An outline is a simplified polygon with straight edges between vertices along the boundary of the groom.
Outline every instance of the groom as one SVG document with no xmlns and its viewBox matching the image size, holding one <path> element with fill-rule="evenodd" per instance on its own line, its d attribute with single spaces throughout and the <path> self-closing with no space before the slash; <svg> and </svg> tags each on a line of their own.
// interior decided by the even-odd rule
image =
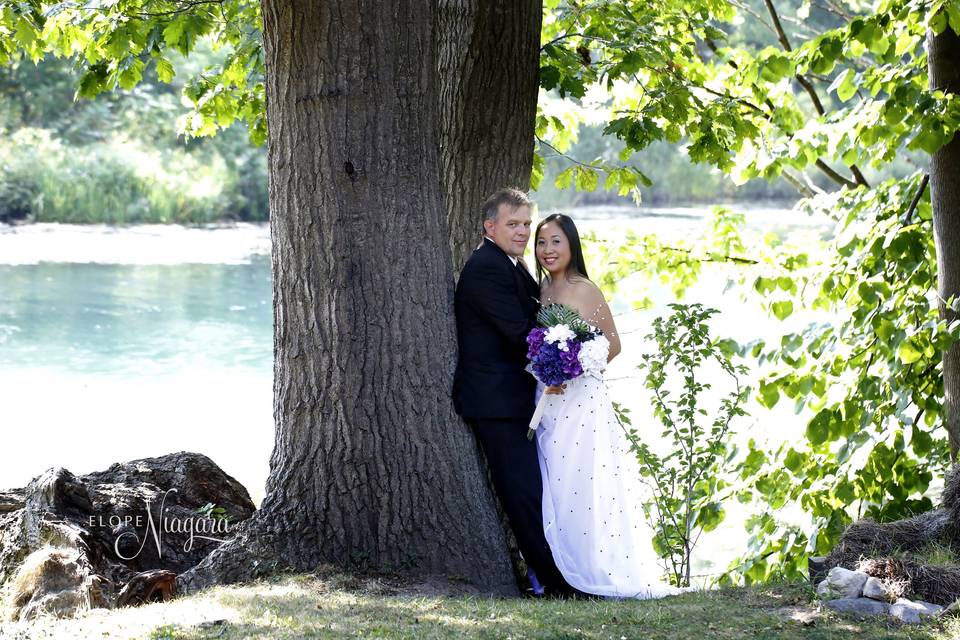
<svg viewBox="0 0 960 640">
<path fill-rule="evenodd" d="M 497 494 L 515 535 L 523 557 L 543 584 L 548 595 L 571 595 L 574 591 L 564 580 L 556 566 L 543 532 L 541 478 L 535 442 L 527 439 L 528 424 L 534 411 L 535 380 L 526 370 L 526 336 L 533 327 L 539 306 L 539 287 L 521 260 L 531 233 L 531 202 L 525 193 L 516 189 L 504 189 L 491 195 L 483 205 L 483 244 L 474 251 L 462 270 L 455 293 L 455 312 L 458 335 L 459 357 L 454 380 L 453 397 L 456 410 L 472 427 L 484 452 Z"/>
</svg>

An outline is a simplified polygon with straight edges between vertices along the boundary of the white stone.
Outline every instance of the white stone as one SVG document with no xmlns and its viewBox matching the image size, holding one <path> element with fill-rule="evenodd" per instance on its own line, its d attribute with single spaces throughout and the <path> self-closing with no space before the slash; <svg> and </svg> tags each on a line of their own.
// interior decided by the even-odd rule
<svg viewBox="0 0 960 640">
<path fill-rule="evenodd" d="M 840 598 L 847 598 L 852 599 L 857 598 L 861 595 L 863 587 L 869 576 L 862 572 L 849 570 L 841 567 L 833 567 L 817 588 L 817 593 L 824 599 L 828 600 Z"/>
<path fill-rule="evenodd" d="M 933 616 L 939 613 L 944 607 L 922 601 L 912 601 L 908 599 L 900 598 L 890 607 L 889 614 L 904 623 L 917 623 L 921 622 L 921 617 L 928 616 Z"/>
<path fill-rule="evenodd" d="M 897 599 L 895 595 L 886 583 L 875 577 L 869 577 L 863 586 L 862 593 L 864 597 L 883 602 L 893 602 Z"/>
<path fill-rule="evenodd" d="M 840 612 L 857 614 L 862 616 L 877 615 L 884 615 L 889 612 L 891 605 L 867 598 L 860 597 L 858 598 L 842 598 L 830 600 L 825 603 L 826 607 Z"/>
</svg>

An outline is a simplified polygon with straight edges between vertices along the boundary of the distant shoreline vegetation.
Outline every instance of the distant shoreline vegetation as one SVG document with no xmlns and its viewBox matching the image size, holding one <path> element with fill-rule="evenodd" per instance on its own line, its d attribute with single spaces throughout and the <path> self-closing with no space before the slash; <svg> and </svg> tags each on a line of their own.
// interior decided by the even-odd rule
<svg viewBox="0 0 960 640">
<path fill-rule="evenodd" d="M 262 162 L 263 166 L 252 171 L 236 171 L 217 149 L 156 148 L 118 133 L 103 141 L 76 146 L 60 139 L 48 129 L 23 128 L 4 138 L 0 145 L 0 222 L 26 221 L 86 224 L 101 223 L 114 224 L 165 223 L 198 224 L 220 221 L 267 221 L 267 188 L 265 162 L 254 156 L 250 162 Z"/>
<path fill-rule="evenodd" d="M 235 157 L 229 159 L 213 144 L 194 149 L 183 147 L 155 147 L 119 132 L 93 143 L 76 144 L 60 139 L 52 129 L 23 127 L 0 140 L 0 222 L 46 222 L 119 225 L 153 223 L 201 224 L 223 221 L 268 221 L 266 150 L 250 146 L 242 171 L 237 170 Z M 667 167 L 667 171 L 686 173 L 684 177 L 644 189 L 642 205 L 711 205 L 721 200 L 729 203 L 767 201 L 792 205 L 796 197 L 790 193 L 780 193 L 765 183 L 737 188 L 702 167 L 691 165 L 679 155 L 675 157 L 687 167 Z M 549 171 L 539 191 L 533 194 L 542 210 L 567 209 L 586 206 L 636 206 L 632 199 L 608 191 L 579 192 L 554 188 Z"/>
<path fill-rule="evenodd" d="M 188 138 L 178 133 L 177 120 L 186 112 L 181 97 L 186 79 L 224 58 L 226 51 L 214 51 L 210 42 L 199 42 L 195 57 L 171 59 L 177 78 L 170 84 L 158 81 L 152 69 L 138 86 L 129 91 L 104 93 L 95 99 L 74 100 L 80 77 L 70 60 L 48 56 L 36 64 L 24 57 L 0 69 L 0 222 L 21 221 L 119 225 L 149 223 L 201 224 L 224 221 L 265 221 L 267 217 L 267 195 L 266 148 L 252 145 L 243 126 L 233 126 L 210 138 Z"/>
</svg>

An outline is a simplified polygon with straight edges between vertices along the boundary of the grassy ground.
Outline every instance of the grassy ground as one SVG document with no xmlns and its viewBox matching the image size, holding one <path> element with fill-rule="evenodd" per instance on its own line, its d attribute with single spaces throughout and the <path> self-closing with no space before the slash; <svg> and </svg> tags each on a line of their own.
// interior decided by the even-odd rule
<svg viewBox="0 0 960 640">
<path fill-rule="evenodd" d="M 657 601 L 561 601 L 438 595 L 438 587 L 429 584 L 400 586 L 377 579 L 363 579 L 333 574 L 322 577 L 311 575 L 288 575 L 244 585 L 220 587 L 169 602 L 113 611 L 93 611 L 72 620 L 42 620 L 28 624 L 5 624 L 0 632 L 2 638 L 141 638 L 153 640 L 177 639 L 298 638 L 451 638 L 654 639 L 677 638 L 698 640 L 751 638 L 790 639 L 862 638 L 947 639 L 960 635 L 960 620 L 938 620 L 918 626 L 902 626 L 882 620 L 860 621 L 820 610 L 808 586 L 784 584 L 761 588 L 729 589 L 681 596 Z"/>
</svg>

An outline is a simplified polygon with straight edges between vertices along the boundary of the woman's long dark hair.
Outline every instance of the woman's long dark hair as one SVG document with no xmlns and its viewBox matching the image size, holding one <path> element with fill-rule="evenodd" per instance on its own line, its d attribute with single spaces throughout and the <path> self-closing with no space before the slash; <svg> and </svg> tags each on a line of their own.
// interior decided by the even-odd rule
<svg viewBox="0 0 960 640">
<path fill-rule="evenodd" d="M 584 278 L 589 279 L 583 255 L 579 234 L 573 220 L 567 215 L 560 213 L 555 213 L 548 216 L 539 223 L 534 234 L 535 243 L 534 247 L 536 256 L 536 247 L 541 229 L 547 223 L 554 222 L 558 224 L 566 237 L 570 247 L 571 257 L 567 269 L 568 274 L 572 272 Z M 545 276 L 545 271 L 539 261 L 536 260 L 537 273 L 538 281 L 542 283 Z"/>
</svg>

